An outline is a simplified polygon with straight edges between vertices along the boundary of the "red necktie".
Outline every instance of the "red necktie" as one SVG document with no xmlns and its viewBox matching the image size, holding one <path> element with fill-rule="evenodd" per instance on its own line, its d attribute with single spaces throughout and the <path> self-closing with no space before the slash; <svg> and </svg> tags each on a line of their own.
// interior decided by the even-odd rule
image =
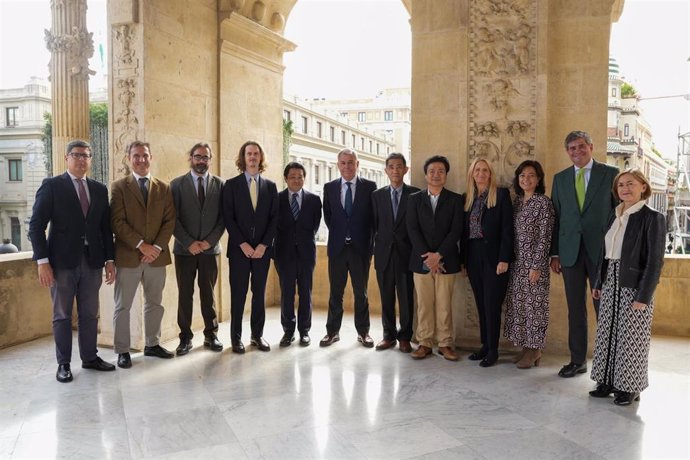
<svg viewBox="0 0 690 460">
<path fill-rule="evenodd" d="M 88 212 L 89 207 L 89 203 L 86 191 L 84 184 L 84 179 L 74 179 L 77 181 L 79 192 L 79 199 L 81 207 L 84 217 L 86 217 Z"/>
</svg>

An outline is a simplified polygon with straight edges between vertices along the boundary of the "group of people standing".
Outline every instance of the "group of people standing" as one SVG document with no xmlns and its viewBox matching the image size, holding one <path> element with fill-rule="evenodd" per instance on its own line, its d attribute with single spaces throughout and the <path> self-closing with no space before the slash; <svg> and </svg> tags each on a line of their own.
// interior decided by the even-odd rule
<svg viewBox="0 0 690 460">
<path fill-rule="evenodd" d="M 148 143 L 136 141 L 128 147 L 127 158 L 132 174 L 113 183 L 110 204 L 106 186 L 86 177 L 92 156 L 88 142 L 72 141 L 66 151 L 67 173 L 45 180 L 37 193 L 29 230 L 41 284 L 51 288 L 59 382 L 71 382 L 71 308 L 76 297 L 82 367 L 104 371 L 116 369 L 97 355 L 98 292 L 105 266 L 105 283 L 115 283 L 114 343 L 118 367 L 130 368 L 130 311 L 136 290 L 141 283 L 144 295 L 145 356 L 173 358 L 160 344 L 166 266 L 173 263 L 167 246 L 171 237 L 179 293 L 177 317 L 180 330 L 177 356 L 186 355 L 192 348 L 192 307 L 195 280 L 199 288 L 205 348 L 222 352 L 214 296 L 221 236 L 227 231 L 231 297 L 231 344 L 233 353 L 244 353 L 242 322 L 247 292 L 251 288 L 250 345 L 261 351 L 271 351 L 264 337 L 266 282 L 272 258 L 280 278 L 282 347 L 290 346 L 298 332 L 300 346 L 311 344 L 312 282 L 316 258 L 315 236 L 323 216 L 329 231 L 327 247 L 330 289 L 326 333 L 319 346 L 326 347 L 340 340 L 344 291 L 349 275 L 354 295 L 354 319 L 358 343 L 372 348 L 367 287 L 372 255 L 381 296 L 383 338 L 376 345 L 377 351 L 395 347 L 419 360 L 431 355 L 434 345 L 446 360 L 457 361 L 451 303 L 458 273 L 466 272 L 474 295 L 480 326 L 481 348 L 468 356 L 486 368 L 498 361 L 502 305 L 506 299 L 504 336 L 523 350 L 513 359 L 519 369 L 539 365 L 549 319 L 550 270 L 563 275 L 568 306 L 570 361 L 558 374 L 565 378 L 586 372 L 587 338 L 586 286 L 589 281 L 599 319 L 592 377 L 598 383 L 591 396 L 615 396 L 616 404 L 630 404 L 647 385 L 646 376 L 654 292 L 663 262 L 664 217 L 643 204 L 652 189 L 639 171 L 622 172 L 592 159 L 593 145 L 588 133 L 575 131 L 566 136 L 565 149 L 574 165 L 555 175 L 551 199 L 545 196 L 544 169 L 531 159 L 518 165 L 513 184 L 515 199 L 506 188 L 498 187 L 490 162 L 476 157 L 468 169 L 466 193 L 461 195 L 445 188 L 450 163 L 445 156 L 433 156 L 424 161 L 424 190 L 403 183 L 409 169 L 403 154 L 389 154 L 384 167 L 391 184 L 377 190 L 375 183 L 357 175 L 359 162 L 353 149 L 340 150 L 336 161 L 341 177 L 324 185 L 322 199 L 303 188 L 307 170 L 298 162 L 287 163 L 282 174 L 288 187 L 279 193 L 276 184 L 262 175 L 267 166 L 263 148 L 252 140 L 241 146 L 235 163 L 240 173 L 226 182 L 208 172 L 212 147 L 201 142 L 188 151 L 190 171 L 167 184 L 150 175 L 153 154 Z"/>
</svg>

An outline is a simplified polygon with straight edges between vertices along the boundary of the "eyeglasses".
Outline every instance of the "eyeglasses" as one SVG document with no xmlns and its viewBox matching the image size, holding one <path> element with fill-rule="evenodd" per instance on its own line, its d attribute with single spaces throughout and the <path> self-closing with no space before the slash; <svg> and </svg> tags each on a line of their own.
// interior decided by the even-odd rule
<svg viewBox="0 0 690 460">
<path fill-rule="evenodd" d="M 92 156 L 92 154 L 88 153 L 84 153 L 70 152 L 69 154 L 72 158 L 77 159 L 82 159 L 80 160 L 86 159 L 90 159 Z"/>
<path fill-rule="evenodd" d="M 196 155 L 196 154 L 191 157 L 196 161 L 209 162 L 211 158 L 210 156 Z"/>
</svg>

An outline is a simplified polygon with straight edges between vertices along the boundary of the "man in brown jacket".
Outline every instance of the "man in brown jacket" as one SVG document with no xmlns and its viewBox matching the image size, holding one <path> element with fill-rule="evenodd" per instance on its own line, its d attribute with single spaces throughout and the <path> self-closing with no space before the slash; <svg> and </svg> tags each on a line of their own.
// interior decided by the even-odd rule
<svg viewBox="0 0 690 460">
<path fill-rule="evenodd" d="M 118 355 L 118 367 L 131 368 L 130 347 L 130 309 L 140 281 L 144 290 L 145 355 L 171 359 L 174 354 L 160 346 L 161 323 L 164 311 L 161 301 L 166 278 L 166 266 L 172 263 L 168 244 L 175 228 L 175 211 L 172 194 L 167 183 L 151 177 L 149 170 L 152 159 L 149 143 L 134 141 L 128 148 L 128 160 L 133 173 L 112 183 L 111 214 L 112 228 L 115 235 L 115 263 L 117 271 L 114 293 L 115 306 L 114 315 L 114 350 Z"/>
</svg>

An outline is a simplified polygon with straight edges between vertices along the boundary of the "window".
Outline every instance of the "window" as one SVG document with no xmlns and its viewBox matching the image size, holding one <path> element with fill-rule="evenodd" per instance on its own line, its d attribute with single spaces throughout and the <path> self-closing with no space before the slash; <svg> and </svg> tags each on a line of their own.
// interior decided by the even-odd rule
<svg viewBox="0 0 690 460">
<path fill-rule="evenodd" d="M 320 177 L 320 168 L 319 164 L 316 164 L 314 167 L 314 176 L 315 184 L 317 185 L 321 184 Z"/>
<path fill-rule="evenodd" d="M 6 107 L 6 127 L 15 127 L 17 126 L 17 122 L 16 122 L 18 107 Z"/>
<path fill-rule="evenodd" d="M 361 137 L 361 150 L 364 151 L 365 147 L 365 141 L 364 137 Z"/>
<path fill-rule="evenodd" d="M 624 126 L 624 136 L 627 137 L 630 135 L 630 128 L 628 123 L 627 122 Z"/>
<path fill-rule="evenodd" d="M 307 134 L 308 130 L 308 118 L 304 116 L 302 116 L 302 133 Z"/>
<path fill-rule="evenodd" d="M 390 153 L 390 146 L 387 146 L 387 155 L 391 154 Z"/>
<path fill-rule="evenodd" d="M 376 143 L 376 153 L 377 155 L 380 154 L 380 144 L 378 143 Z"/>
<path fill-rule="evenodd" d="M 22 159 L 8 159 L 9 171 L 9 181 L 23 181 L 22 166 Z"/>
<path fill-rule="evenodd" d="M 331 126 L 330 129 L 330 140 L 331 142 L 335 142 L 335 127 Z"/>
<path fill-rule="evenodd" d="M 372 152 L 373 152 L 373 141 L 370 140 L 369 143 L 369 150 L 367 151 Z"/>
<path fill-rule="evenodd" d="M 612 87 L 612 89 L 611 96 L 613 97 L 617 97 L 617 89 L 616 87 Z"/>
<path fill-rule="evenodd" d="M 361 122 L 365 122 L 366 120 L 366 113 L 364 112 L 358 112 L 358 121 Z"/>
<path fill-rule="evenodd" d="M 322 138 L 322 122 L 317 121 L 316 123 L 317 131 L 317 136 L 318 138 Z"/>
<path fill-rule="evenodd" d="M 351 136 L 351 140 L 352 144 L 351 144 L 353 149 L 356 148 L 356 138 L 355 134 L 352 134 Z"/>
<path fill-rule="evenodd" d="M 393 112 L 391 111 L 384 111 L 384 121 L 393 121 Z"/>
<path fill-rule="evenodd" d="M 284 120 L 287 121 L 291 121 L 291 112 L 288 110 L 284 110 L 283 115 Z"/>
<path fill-rule="evenodd" d="M 341 132 L 341 143 L 344 147 L 346 144 L 346 133 L 343 129 Z"/>
<path fill-rule="evenodd" d="M 17 247 L 20 252 L 21 250 L 21 227 L 18 217 L 10 217 L 11 227 L 11 239 L 12 243 Z"/>
<path fill-rule="evenodd" d="M 348 112 L 340 112 L 340 115 L 345 118 L 348 118 Z"/>
</svg>

